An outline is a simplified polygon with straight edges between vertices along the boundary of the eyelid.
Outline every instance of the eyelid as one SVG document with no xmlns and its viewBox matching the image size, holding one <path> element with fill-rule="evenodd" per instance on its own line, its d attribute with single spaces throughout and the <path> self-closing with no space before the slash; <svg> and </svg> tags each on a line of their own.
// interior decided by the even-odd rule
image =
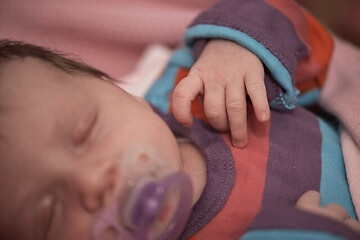
<svg viewBox="0 0 360 240">
<path fill-rule="evenodd" d="M 85 115 L 80 121 L 77 125 L 73 133 L 72 137 L 72 141 L 75 146 L 79 146 L 84 143 L 89 136 L 97 120 L 98 112 L 96 108 Z"/>
</svg>

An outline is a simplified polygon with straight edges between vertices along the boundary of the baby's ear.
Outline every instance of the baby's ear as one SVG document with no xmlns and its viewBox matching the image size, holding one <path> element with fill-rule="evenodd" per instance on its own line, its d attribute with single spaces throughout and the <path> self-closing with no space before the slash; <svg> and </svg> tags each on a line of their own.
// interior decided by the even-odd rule
<svg viewBox="0 0 360 240">
<path fill-rule="evenodd" d="M 153 110 L 149 103 L 142 98 L 137 96 L 134 96 L 135 99 L 143 105 L 152 111 L 153 111 Z"/>
</svg>

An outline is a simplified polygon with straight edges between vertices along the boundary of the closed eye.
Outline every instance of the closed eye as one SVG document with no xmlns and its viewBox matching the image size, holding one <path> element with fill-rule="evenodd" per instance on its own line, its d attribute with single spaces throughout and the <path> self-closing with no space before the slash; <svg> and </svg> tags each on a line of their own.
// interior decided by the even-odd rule
<svg viewBox="0 0 360 240">
<path fill-rule="evenodd" d="M 76 146 L 79 146 L 86 142 L 86 141 L 89 137 L 91 132 L 94 127 L 97 120 L 98 112 L 96 108 L 85 115 L 80 121 L 76 127 L 72 137 L 73 144 Z"/>
</svg>

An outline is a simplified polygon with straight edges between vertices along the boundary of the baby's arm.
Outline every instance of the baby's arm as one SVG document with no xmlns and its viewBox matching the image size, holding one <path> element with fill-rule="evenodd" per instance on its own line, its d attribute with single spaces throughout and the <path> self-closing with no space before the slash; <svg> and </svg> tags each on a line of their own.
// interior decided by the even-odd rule
<svg viewBox="0 0 360 240">
<path fill-rule="evenodd" d="M 251 99 L 258 121 L 266 121 L 270 118 L 270 113 L 264 81 L 264 68 L 262 62 L 257 56 L 247 49 L 236 43 L 228 40 L 218 39 L 208 41 L 199 58 L 191 69 L 187 77 L 182 80 L 175 88 L 172 95 L 172 102 L 174 117 L 181 123 L 186 126 L 191 126 L 193 121 L 191 113 L 191 103 L 199 94 L 203 96 L 204 111 L 209 122 L 213 127 L 219 131 L 231 131 L 233 145 L 237 147 L 245 147 L 247 143 L 247 127 L 246 92 Z"/>
<path fill-rule="evenodd" d="M 295 206 L 299 209 L 306 211 L 323 216 L 327 217 L 340 222 L 346 225 L 356 231 L 360 232 L 360 225 L 359 221 L 357 221 L 351 218 L 349 213 L 341 206 L 337 204 L 328 204 L 323 207 L 320 204 L 321 197 L 320 193 L 316 191 L 311 190 L 304 193 L 298 200 Z"/>
<path fill-rule="evenodd" d="M 358 221 L 351 219 L 349 215 L 340 205 L 334 204 L 329 204 L 324 207 L 320 207 L 320 194 L 315 191 L 308 191 L 301 196 L 296 203 L 296 207 L 288 206 L 269 206 L 261 210 L 240 240 L 256 240 L 269 239 L 273 240 L 288 239 L 311 240 L 318 239 L 327 240 L 360 239 L 360 225 Z"/>
</svg>

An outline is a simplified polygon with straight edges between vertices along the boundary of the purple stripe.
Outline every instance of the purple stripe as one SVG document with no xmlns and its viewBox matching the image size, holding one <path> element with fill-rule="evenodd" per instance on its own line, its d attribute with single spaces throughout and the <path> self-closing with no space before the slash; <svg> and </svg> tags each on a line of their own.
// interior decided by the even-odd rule
<svg viewBox="0 0 360 240">
<path fill-rule="evenodd" d="M 181 239 L 188 239 L 202 228 L 222 209 L 228 198 L 234 184 L 236 172 L 235 171 L 235 165 L 231 151 L 229 147 L 225 142 L 219 133 L 208 124 L 196 118 L 191 128 L 186 128 L 177 122 L 172 114 L 165 114 L 154 108 L 156 113 L 165 121 L 175 135 L 179 135 L 191 139 L 199 148 L 203 153 L 207 161 L 207 181 L 200 198 L 194 206 L 186 227 L 180 238 Z"/>
<path fill-rule="evenodd" d="M 321 171 L 321 150 L 322 138 L 317 117 L 311 113 L 299 107 L 294 110 L 289 112 L 280 112 L 272 111 L 269 141 L 269 156 L 263 198 L 262 208 L 277 206 L 294 206 L 295 202 L 305 191 L 313 189 L 319 191 L 320 187 Z"/>
<path fill-rule="evenodd" d="M 272 229 L 270 230 L 278 229 L 295 230 L 318 231 L 335 234 L 346 238 L 356 240 L 360 239 L 360 234 L 351 229 L 345 225 L 338 222 L 329 218 L 299 210 L 294 208 L 285 207 L 279 208 L 270 208 L 263 211 L 258 214 L 251 225 L 248 229 L 248 231 L 255 230 Z"/>
<path fill-rule="evenodd" d="M 283 91 L 281 87 L 276 80 L 275 81 L 271 74 L 266 67 L 265 69 L 264 81 L 265 85 L 267 94 L 267 98 L 269 103 L 276 99 L 280 94 Z"/>
<path fill-rule="evenodd" d="M 299 59 L 309 55 L 306 47 L 297 35 L 296 30 L 291 21 L 277 9 L 262 0 L 223 0 L 198 16 L 192 23 L 190 27 L 199 24 L 209 24 L 227 27 L 240 31 L 252 37 L 262 44 L 279 59 L 293 76 Z"/>
</svg>

